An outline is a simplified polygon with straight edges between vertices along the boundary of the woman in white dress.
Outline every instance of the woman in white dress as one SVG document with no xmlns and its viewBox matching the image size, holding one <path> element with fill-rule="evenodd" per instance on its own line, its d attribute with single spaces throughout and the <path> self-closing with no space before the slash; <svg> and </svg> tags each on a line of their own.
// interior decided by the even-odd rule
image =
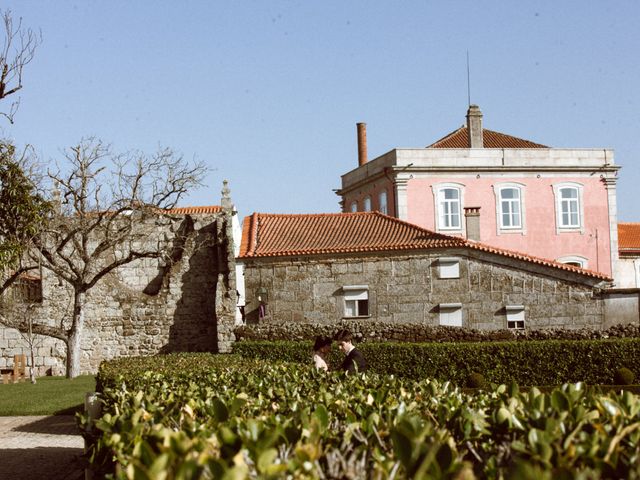
<svg viewBox="0 0 640 480">
<path fill-rule="evenodd" d="M 327 357 L 330 350 L 332 341 L 331 338 L 327 337 L 318 336 L 316 337 L 313 349 L 313 361 L 316 368 L 320 370 L 326 371 L 330 370 L 327 361 Z"/>
</svg>

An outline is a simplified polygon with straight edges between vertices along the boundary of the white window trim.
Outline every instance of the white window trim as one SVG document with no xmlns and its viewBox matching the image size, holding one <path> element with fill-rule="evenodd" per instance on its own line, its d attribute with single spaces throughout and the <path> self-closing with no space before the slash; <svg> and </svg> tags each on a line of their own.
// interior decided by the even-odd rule
<svg viewBox="0 0 640 480">
<path fill-rule="evenodd" d="M 357 212 L 358 210 L 358 202 L 356 201 L 352 201 L 350 207 L 350 212 L 353 213 Z"/>
<path fill-rule="evenodd" d="M 455 233 L 464 233 L 465 224 L 464 217 L 464 195 L 465 185 L 460 183 L 451 182 L 449 183 L 432 184 L 432 191 L 434 199 L 434 207 L 435 223 L 434 223 L 437 232 Z M 440 222 L 441 217 L 440 213 L 439 194 L 442 190 L 451 188 L 459 190 L 459 215 L 460 227 L 441 227 Z"/>
<path fill-rule="evenodd" d="M 378 193 L 378 208 L 380 212 L 384 214 L 388 214 L 388 203 L 387 194 L 386 190 L 384 190 Z M 384 197 L 384 201 L 382 201 L 383 199 Z M 383 206 L 384 204 L 384 208 L 383 210 Z"/>
<path fill-rule="evenodd" d="M 371 307 L 369 295 L 369 289 L 368 285 L 350 285 L 342 287 L 343 293 L 343 318 L 367 318 L 371 316 Z M 353 316 L 347 314 L 347 301 L 351 300 L 357 301 L 360 300 L 367 300 L 367 309 L 368 313 L 365 315 L 361 315 L 357 312 L 358 314 Z M 356 294 L 357 291 L 359 295 Z"/>
<path fill-rule="evenodd" d="M 451 326 L 460 327 L 464 326 L 464 321 L 462 307 L 462 303 L 441 303 L 438 305 L 439 315 L 439 325 L 444 326 Z M 443 310 L 448 310 L 459 311 L 460 316 L 460 320 L 459 325 L 448 324 L 446 323 L 442 324 L 442 316 Z"/>
<path fill-rule="evenodd" d="M 514 233 L 526 235 L 527 231 L 526 229 L 525 186 L 524 184 L 515 182 L 507 182 L 493 185 L 494 194 L 496 206 L 496 229 L 498 235 Z M 520 202 L 520 221 L 521 225 L 518 227 L 504 227 L 502 224 L 502 205 L 501 190 L 510 188 L 519 190 Z"/>
<path fill-rule="evenodd" d="M 460 279 L 460 259 L 457 257 L 439 257 L 438 260 L 438 279 Z M 451 265 L 456 263 L 457 269 L 457 275 L 453 276 L 444 276 L 442 267 L 445 265 Z"/>
<path fill-rule="evenodd" d="M 586 257 L 578 255 L 566 255 L 568 256 L 559 257 L 556 261 L 560 263 L 578 263 L 580 264 L 580 268 L 588 268 L 588 260 Z"/>
<path fill-rule="evenodd" d="M 584 233 L 584 208 L 583 193 L 584 187 L 582 184 L 575 182 L 561 182 L 563 183 L 554 184 L 553 187 L 555 210 L 556 224 L 556 233 L 559 234 L 565 232 L 577 232 Z M 560 190 L 566 188 L 572 188 L 577 190 L 578 194 L 578 226 L 561 226 L 561 219 L 562 216 Z"/>
<path fill-rule="evenodd" d="M 520 330 L 524 330 L 526 327 L 526 318 L 525 309 L 524 305 L 506 305 L 505 308 L 506 313 L 507 329 Z M 509 327 L 509 322 L 522 322 L 522 327 Z M 521 313 L 523 318 L 509 318 L 510 313 L 513 315 Z"/>
<path fill-rule="evenodd" d="M 370 212 L 372 209 L 372 201 L 371 196 L 366 196 L 363 202 L 363 211 L 366 212 Z"/>
</svg>

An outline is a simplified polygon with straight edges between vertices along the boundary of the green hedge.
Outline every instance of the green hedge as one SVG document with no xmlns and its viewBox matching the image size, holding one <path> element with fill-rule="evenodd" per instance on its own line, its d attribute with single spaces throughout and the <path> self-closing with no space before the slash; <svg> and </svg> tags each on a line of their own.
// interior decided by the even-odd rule
<svg viewBox="0 0 640 480">
<path fill-rule="evenodd" d="M 192 479 L 249 480 L 360 478 L 405 480 L 442 479 L 553 479 L 640 478 L 640 398 L 628 391 L 603 393 L 580 384 L 567 384 L 545 393 L 534 387 L 523 392 L 515 385 L 465 392 L 449 383 L 426 379 L 418 381 L 387 375 L 346 375 L 316 371 L 313 366 L 224 355 L 182 354 L 159 357 L 133 358 L 104 364 L 100 367 L 102 415 L 92 428 L 87 414 L 79 417 L 88 443 L 87 455 L 94 478 L 188 480 Z M 308 356 L 308 351 L 299 348 L 300 359 Z"/>
<path fill-rule="evenodd" d="M 470 374 L 476 372 L 481 373 L 487 381 L 497 384 L 515 382 L 520 385 L 556 385 L 568 382 L 586 382 L 590 384 L 613 384 L 616 370 L 621 367 L 626 367 L 635 373 L 637 379 L 640 375 L 640 339 L 608 339 L 610 340 L 503 342 L 479 343 L 365 343 L 358 345 L 366 359 L 372 372 L 397 375 L 414 379 L 433 378 L 463 385 Z M 311 342 L 274 341 L 246 341 L 234 344 L 234 353 L 247 357 L 272 361 L 281 360 L 310 364 L 312 346 Z M 330 356 L 330 364 L 339 367 L 343 355 L 335 347 Z"/>
</svg>

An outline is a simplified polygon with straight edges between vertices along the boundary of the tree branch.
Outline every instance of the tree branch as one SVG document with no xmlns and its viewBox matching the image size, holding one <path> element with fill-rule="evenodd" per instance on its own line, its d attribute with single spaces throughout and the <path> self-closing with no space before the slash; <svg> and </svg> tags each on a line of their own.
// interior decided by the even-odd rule
<svg viewBox="0 0 640 480">
<path fill-rule="evenodd" d="M 52 337 L 66 342 L 68 339 L 68 335 L 65 329 L 46 325 L 32 323 L 31 326 L 32 333 Z M 9 319 L 2 315 L 0 315 L 0 323 L 6 327 L 16 329 L 23 333 L 29 332 L 29 322 L 24 320 L 15 320 Z"/>
</svg>

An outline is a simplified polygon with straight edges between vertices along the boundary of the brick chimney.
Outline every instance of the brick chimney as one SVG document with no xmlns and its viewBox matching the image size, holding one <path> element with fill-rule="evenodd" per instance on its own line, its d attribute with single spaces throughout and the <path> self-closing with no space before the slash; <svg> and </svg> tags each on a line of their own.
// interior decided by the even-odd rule
<svg viewBox="0 0 640 480">
<path fill-rule="evenodd" d="M 470 148 L 483 148 L 483 142 L 482 113 L 477 105 L 470 105 L 466 114 L 469 137 Z"/>
<path fill-rule="evenodd" d="M 465 207 L 464 209 L 466 228 L 466 235 L 468 240 L 480 241 L 481 238 L 480 233 L 480 207 Z"/>
<path fill-rule="evenodd" d="M 367 146 L 366 127 L 366 123 L 357 123 L 357 132 L 358 154 L 358 165 L 361 166 L 367 163 Z"/>
</svg>

